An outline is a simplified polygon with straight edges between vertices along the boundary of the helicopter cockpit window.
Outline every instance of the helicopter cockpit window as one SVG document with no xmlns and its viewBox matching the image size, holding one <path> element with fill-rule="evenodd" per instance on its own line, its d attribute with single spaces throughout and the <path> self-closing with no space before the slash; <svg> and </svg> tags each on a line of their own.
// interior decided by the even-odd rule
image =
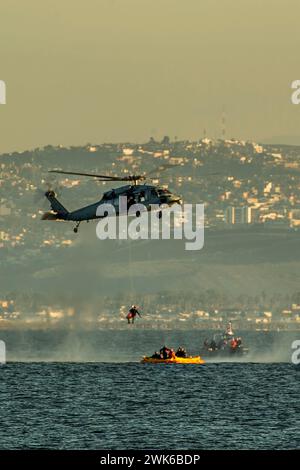
<svg viewBox="0 0 300 470">
<path fill-rule="evenodd" d="M 115 198 L 116 196 L 116 192 L 114 190 L 110 190 L 112 191 L 109 191 L 103 194 L 102 200 L 110 200 Z"/>
<path fill-rule="evenodd" d="M 158 195 L 160 196 L 169 195 L 171 194 L 170 191 L 169 191 L 166 189 L 159 189 L 158 191 Z"/>
<path fill-rule="evenodd" d="M 110 196 L 109 198 L 109 193 L 104 193 L 102 197 L 103 202 L 104 201 L 109 200 Z"/>
</svg>

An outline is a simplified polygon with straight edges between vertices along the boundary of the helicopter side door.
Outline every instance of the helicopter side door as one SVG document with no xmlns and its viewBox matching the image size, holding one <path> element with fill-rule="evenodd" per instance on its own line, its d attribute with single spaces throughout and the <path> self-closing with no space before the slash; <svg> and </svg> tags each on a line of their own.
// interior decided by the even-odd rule
<svg viewBox="0 0 300 470">
<path fill-rule="evenodd" d="M 114 196 L 116 197 L 112 198 L 111 203 L 113 205 L 117 215 L 119 214 L 119 196 Z"/>
<path fill-rule="evenodd" d="M 153 188 L 152 189 L 148 189 L 146 193 L 146 202 L 149 204 L 155 204 L 159 203 L 159 199 L 157 190 Z"/>
</svg>

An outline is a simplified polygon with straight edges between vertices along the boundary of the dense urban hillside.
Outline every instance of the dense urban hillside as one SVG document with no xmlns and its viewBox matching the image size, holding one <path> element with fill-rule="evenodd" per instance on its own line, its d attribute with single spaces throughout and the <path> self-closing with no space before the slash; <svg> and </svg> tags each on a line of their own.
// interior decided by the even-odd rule
<svg viewBox="0 0 300 470">
<path fill-rule="evenodd" d="M 233 140 L 221 141 L 201 140 L 197 142 L 171 142 L 166 136 L 161 143 L 151 140 L 144 144 L 108 144 L 66 148 L 50 146 L 25 152 L 0 155 L 0 206 L 0 320 L 3 327 L 26 323 L 30 326 L 67 324 L 85 326 L 96 323 L 100 326 L 122 327 L 128 304 L 134 302 L 142 305 L 145 312 L 143 326 L 170 327 L 211 326 L 232 317 L 247 327 L 297 327 L 299 323 L 299 297 L 300 247 L 298 227 L 300 223 L 300 147 L 258 144 Z M 186 202 L 200 202 L 205 204 L 205 243 L 202 251 L 186 252 L 183 241 L 98 241 L 94 223 L 81 225 L 78 235 L 74 234 L 72 223 L 41 221 L 41 214 L 50 208 L 42 193 L 48 188 L 56 189 L 60 199 L 70 211 L 101 199 L 103 192 L 112 188 L 111 183 L 98 182 L 87 178 L 55 177 L 47 172 L 53 168 L 118 175 L 149 173 L 166 162 L 175 166 L 170 171 L 153 173 L 157 178 L 154 183 L 166 185 Z"/>
</svg>

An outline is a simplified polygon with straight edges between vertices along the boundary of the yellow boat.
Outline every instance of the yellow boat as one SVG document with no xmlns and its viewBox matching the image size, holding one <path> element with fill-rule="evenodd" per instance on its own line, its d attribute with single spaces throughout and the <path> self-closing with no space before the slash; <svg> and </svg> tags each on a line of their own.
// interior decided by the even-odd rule
<svg viewBox="0 0 300 470">
<path fill-rule="evenodd" d="M 166 359 L 157 359 L 150 357 L 148 357 L 144 356 L 141 361 L 141 363 L 165 364 L 204 364 L 205 362 L 200 356 L 186 357 L 177 357 Z"/>
</svg>

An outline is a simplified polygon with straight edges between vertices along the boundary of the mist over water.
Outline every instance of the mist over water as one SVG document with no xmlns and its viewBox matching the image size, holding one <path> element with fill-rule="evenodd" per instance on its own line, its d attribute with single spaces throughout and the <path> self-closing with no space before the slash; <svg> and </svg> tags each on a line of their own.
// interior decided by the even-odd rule
<svg viewBox="0 0 300 470">
<path fill-rule="evenodd" d="M 138 362 L 145 355 L 150 355 L 164 345 L 176 348 L 181 345 L 185 346 L 189 354 L 195 355 L 199 353 L 205 339 L 211 337 L 214 332 L 201 330 L 186 331 L 182 330 L 147 330 L 140 328 L 138 324 L 128 326 L 128 330 L 52 330 L 30 331 L 1 331 L 1 339 L 6 342 L 7 356 L 7 361 L 36 362 L 44 361 L 61 362 Z M 293 351 L 291 347 L 293 341 L 300 338 L 300 332 L 259 332 L 239 331 L 238 334 L 242 337 L 244 345 L 249 349 L 249 354 L 243 358 L 233 358 L 233 361 L 252 362 L 290 362 Z M 220 359 L 213 359 L 213 362 L 220 362 Z"/>
</svg>

